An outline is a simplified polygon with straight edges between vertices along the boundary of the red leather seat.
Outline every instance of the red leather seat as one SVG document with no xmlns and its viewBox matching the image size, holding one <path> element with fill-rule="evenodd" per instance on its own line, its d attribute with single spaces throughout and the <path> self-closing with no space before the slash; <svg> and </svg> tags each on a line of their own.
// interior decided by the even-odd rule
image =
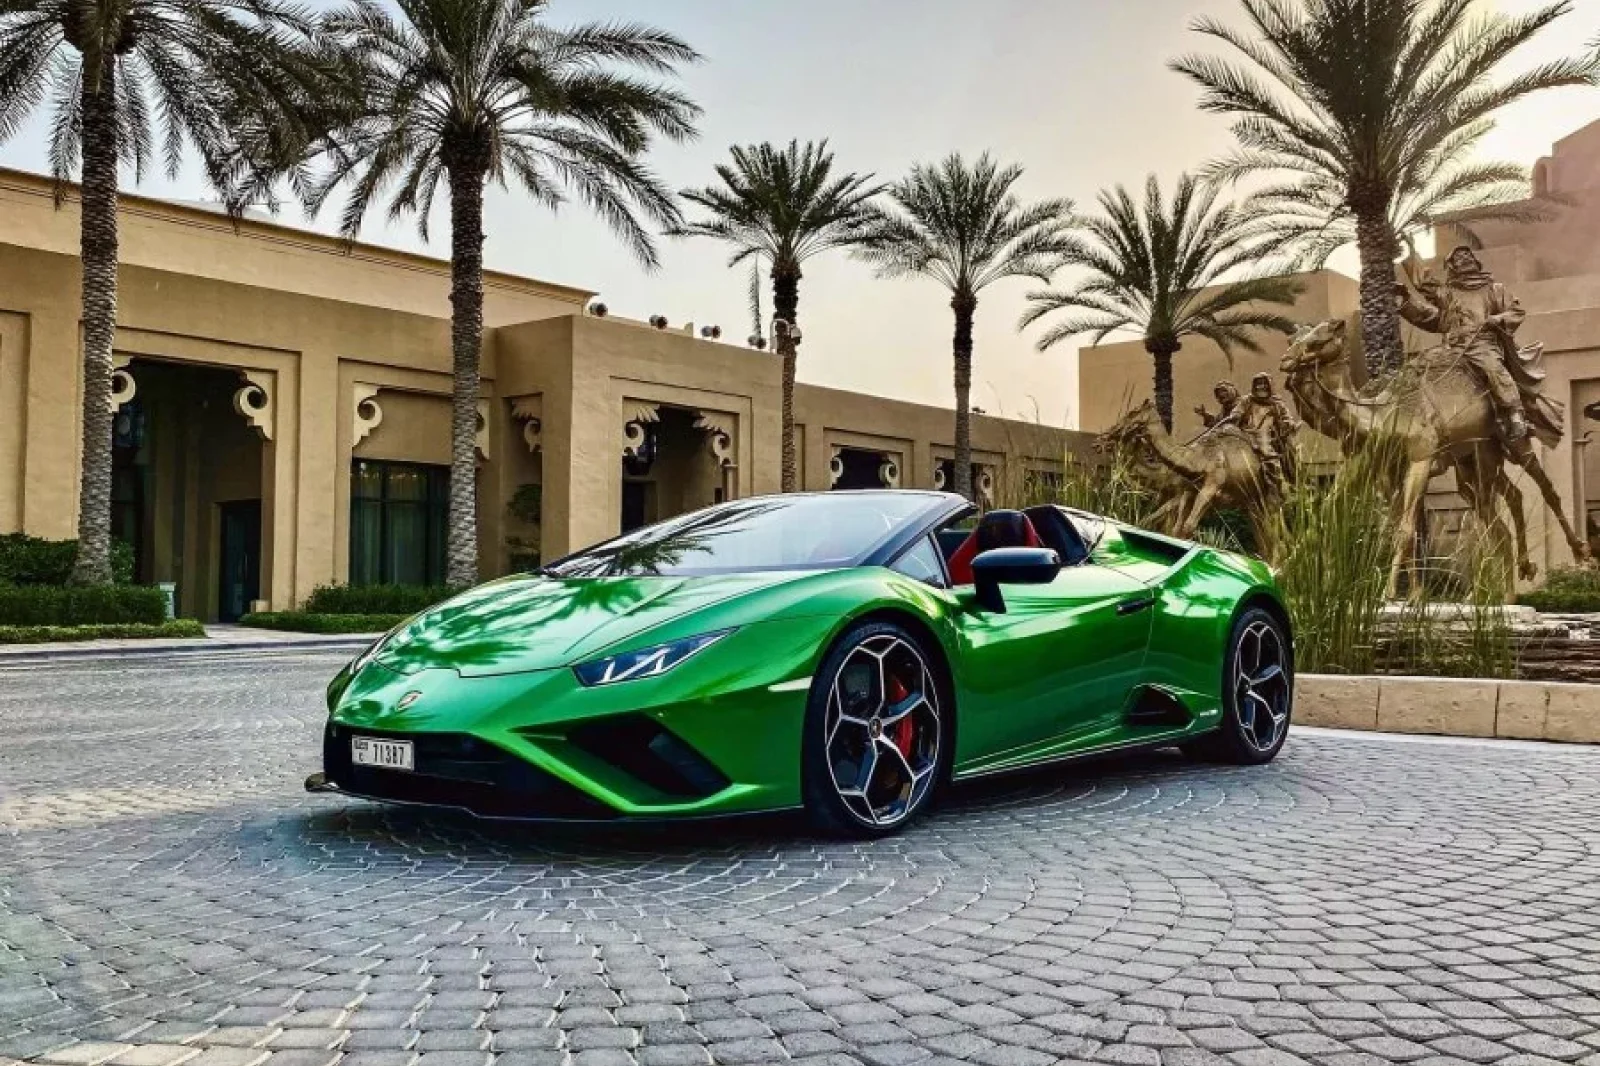
<svg viewBox="0 0 1600 1066">
<path fill-rule="evenodd" d="M 973 584 L 974 579 L 972 561 L 980 552 L 1007 547 L 1042 547 L 1042 543 L 1033 524 L 1024 513 L 1013 510 L 994 510 L 985 514 L 974 529 L 952 554 L 948 563 L 952 584 L 957 585 Z"/>
</svg>

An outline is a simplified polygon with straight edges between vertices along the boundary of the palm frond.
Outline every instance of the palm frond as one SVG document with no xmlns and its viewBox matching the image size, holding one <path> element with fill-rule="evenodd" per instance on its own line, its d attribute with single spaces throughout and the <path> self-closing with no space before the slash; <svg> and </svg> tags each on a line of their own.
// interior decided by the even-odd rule
<svg viewBox="0 0 1600 1066">
<path fill-rule="evenodd" d="M 1084 271 L 1072 288 L 1032 292 L 1018 328 L 1025 329 L 1058 315 L 1063 316 L 1038 338 L 1040 351 L 1079 334 L 1089 334 L 1093 344 L 1118 331 L 1139 331 L 1149 349 L 1176 350 L 1185 335 L 1206 336 L 1224 345 L 1224 352 L 1254 343 L 1250 331 L 1291 332 L 1293 327 L 1279 309 L 1293 304 L 1303 288 L 1294 278 L 1261 274 L 1276 252 L 1280 240 L 1241 205 L 1221 202 L 1219 186 L 1187 174 L 1180 176 L 1169 197 L 1153 177 L 1146 182 L 1141 203 L 1123 186 L 1101 193 L 1100 214 L 1075 221 L 1074 246 L 1061 257 L 1063 263 Z M 1242 279 L 1228 281 L 1228 276 L 1248 262 L 1258 268 Z"/>
<path fill-rule="evenodd" d="M 353 237 L 373 203 L 385 199 L 390 218 L 415 213 L 425 235 L 427 215 L 441 182 L 459 171 L 474 180 L 516 186 L 537 203 L 553 209 L 574 198 L 603 220 L 646 269 L 659 265 L 653 230 L 680 223 L 678 203 L 643 158 L 657 140 L 691 140 L 701 110 L 686 94 L 658 79 L 700 59 L 698 52 L 673 34 L 639 24 L 607 22 L 558 29 L 544 23 L 545 0 L 401 0 L 396 15 L 371 0 L 353 0 L 321 17 L 320 32 L 333 46 L 320 65 L 338 89 L 330 105 L 305 126 L 312 134 L 274 155 L 319 161 L 324 175 L 299 185 L 306 210 L 315 214 L 338 189 L 346 190 L 340 229 Z"/>
<path fill-rule="evenodd" d="M 880 276 L 926 275 L 950 291 L 975 297 L 992 283 L 1011 277 L 1028 277 L 1047 283 L 1074 242 L 1068 226 L 1073 213 L 1070 201 L 1055 199 L 1024 205 L 1011 192 L 1024 173 L 1020 166 L 1001 166 L 987 153 L 970 162 L 956 153 L 935 164 L 919 165 L 887 190 L 890 206 L 875 210 L 855 255 L 876 268 Z"/>
<path fill-rule="evenodd" d="M 816 254 L 861 244 L 873 223 L 872 202 L 883 189 L 870 176 L 851 173 L 834 176 L 834 157 L 826 142 L 791 142 L 784 148 L 768 143 L 732 147 L 729 161 L 715 166 L 719 185 L 684 190 L 680 195 L 691 207 L 700 209 L 700 217 L 668 227 L 673 236 L 714 238 L 732 246 L 734 264 L 756 255 L 766 258 L 773 270 L 793 271 Z"/>
<path fill-rule="evenodd" d="M 1274 194 L 1255 206 L 1276 206 L 1299 263 L 1320 262 L 1354 235 L 1353 214 L 1387 215 L 1397 247 L 1436 216 L 1462 205 L 1493 203 L 1513 193 L 1507 170 L 1475 172 L 1464 166 L 1496 111 L 1530 95 L 1561 86 L 1600 84 L 1600 52 L 1546 62 L 1504 78 L 1495 76 L 1502 64 L 1573 10 L 1572 0 L 1544 3 L 1522 14 L 1477 14 L 1473 0 L 1242 0 L 1245 28 L 1206 18 L 1193 26 L 1201 35 L 1222 45 L 1229 57 L 1199 54 L 1182 57 L 1171 65 L 1202 88 L 1202 108 L 1233 117 L 1239 148 L 1205 168 L 1205 177 L 1226 182 L 1268 172 L 1278 181 Z"/>
</svg>

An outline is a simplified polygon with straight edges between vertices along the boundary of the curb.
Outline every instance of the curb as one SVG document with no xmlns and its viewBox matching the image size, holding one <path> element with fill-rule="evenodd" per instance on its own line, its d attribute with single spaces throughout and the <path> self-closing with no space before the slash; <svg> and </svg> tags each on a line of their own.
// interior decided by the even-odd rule
<svg viewBox="0 0 1600 1066">
<path fill-rule="evenodd" d="M 152 641 L 150 645 L 86 646 L 65 642 L 55 647 L 31 647 L 13 650 L 0 647 L 0 667 L 37 663 L 98 659 L 214 656 L 238 652 L 358 651 L 371 643 L 379 634 L 369 634 L 301 640 L 218 641 L 200 638 L 181 644 Z"/>
<path fill-rule="evenodd" d="M 1303 674 L 1296 677 L 1296 724 L 1357 731 L 1588 744 L 1600 744 L 1600 685 L 1591 684 L 1459 678 Z"/>
</svg>

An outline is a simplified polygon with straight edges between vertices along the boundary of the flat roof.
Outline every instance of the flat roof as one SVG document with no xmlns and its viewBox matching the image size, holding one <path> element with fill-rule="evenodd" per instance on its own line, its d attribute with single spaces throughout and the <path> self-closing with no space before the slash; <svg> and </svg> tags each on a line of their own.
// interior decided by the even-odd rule
<svg viewBox="0 0 1600 1066">
<path fill-rule="evenodd" d="M 375 263 L 448 275 L 451 260 L 361 241 L 353 241 L 264 216 L 256 209 L 239 218 L 230 217 L 222 208 L 143 195 L 137 192 L 119 191 L 119 210 L 127 214 L 214 229 L 225 229 L 267 241 Z M 484 275 L 486 284 L 584 304 L 598 291 L 485 268 Z M 54 196 L 57 183 L 53 177 L 32 171 L 0 166 L 0 186 L 23 192 Z M 64 183 L 68 200 L 79 200 L 77 183 Z"/>
</svg>

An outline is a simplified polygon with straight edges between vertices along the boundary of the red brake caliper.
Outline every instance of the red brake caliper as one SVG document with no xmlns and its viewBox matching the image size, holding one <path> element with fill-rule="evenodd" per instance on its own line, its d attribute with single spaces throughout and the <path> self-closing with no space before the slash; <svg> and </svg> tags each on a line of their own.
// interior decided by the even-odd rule
<svg viewBox="0 0 1600 1066">
<path fill-rule="evenodd" d="M 913 727 L 911 716 L 907 715 L 892 727 L 891 739 L 903 756 L 910 759 L 913 739 Z M 910 690 L 896 677 L 889 677 L 888 697 L 891 703 L 899 703 L 908 696 Z"/>
</svg>

